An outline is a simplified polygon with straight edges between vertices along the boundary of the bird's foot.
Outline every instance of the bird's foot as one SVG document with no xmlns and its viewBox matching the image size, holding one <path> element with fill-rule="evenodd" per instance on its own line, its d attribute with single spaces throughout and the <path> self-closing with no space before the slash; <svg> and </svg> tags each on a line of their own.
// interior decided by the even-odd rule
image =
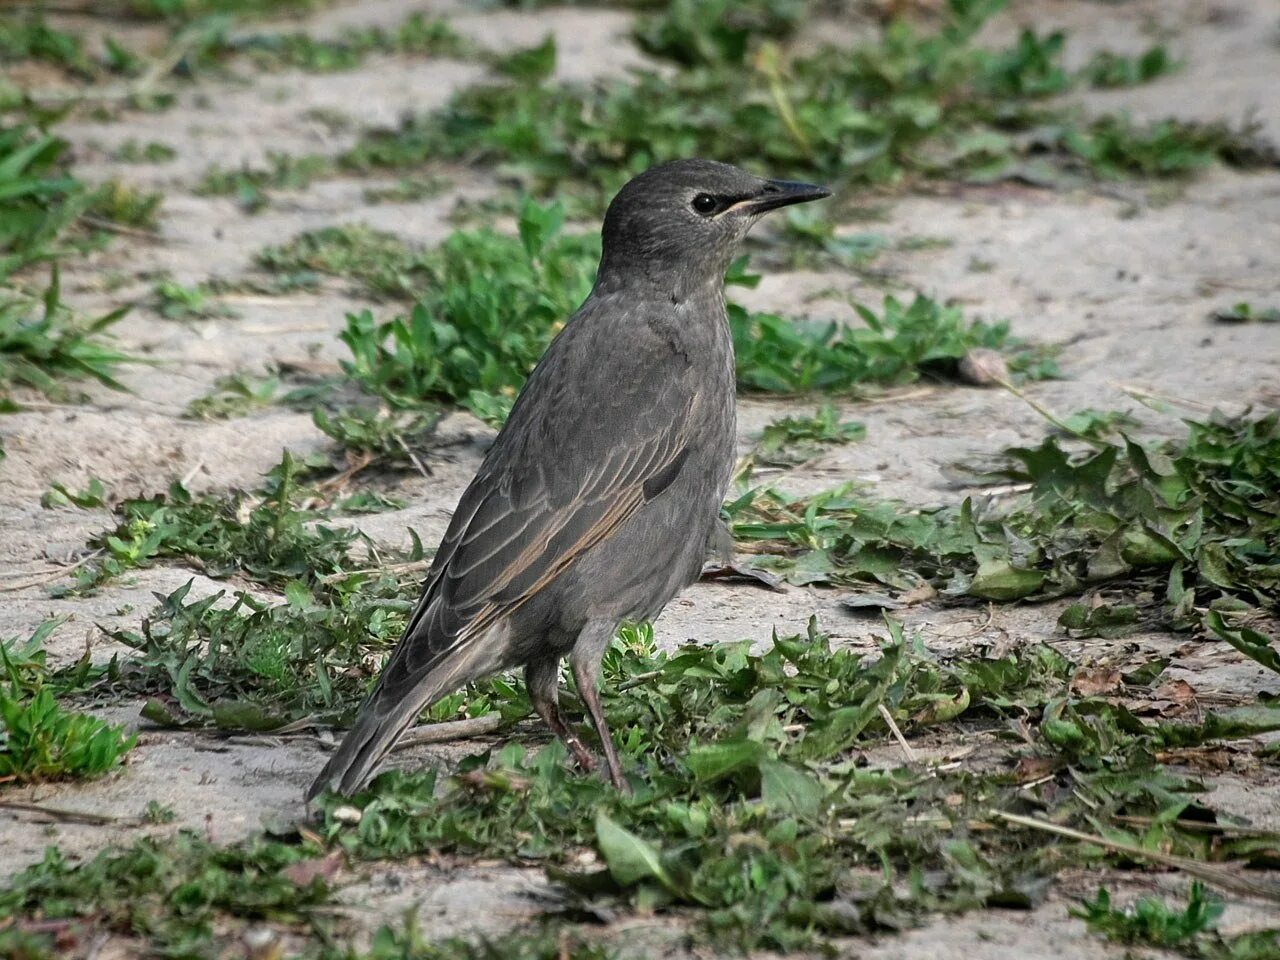
<svg viewBox="0 0 1280 960">
<path fill-rule="evenodd" d="M 575 736 L 566 737 L 565 742 L 574 756 L 576 763 L 583 772 L 590 773 L 596 769 L 596 759 L 580 740 Z"/>
</svg>

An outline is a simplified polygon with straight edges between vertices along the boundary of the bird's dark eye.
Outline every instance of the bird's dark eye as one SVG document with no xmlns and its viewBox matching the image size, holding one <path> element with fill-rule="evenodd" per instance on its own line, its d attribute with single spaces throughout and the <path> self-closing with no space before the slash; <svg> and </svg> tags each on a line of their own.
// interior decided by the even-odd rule
<svg viewBox="0 0 1280 960">
<path fill-rule="evenodd" d="M 692 206 L 695 211 L 701 215 L 706 216 L 715 212 L 719 204 L 715 197 L 704 193 L 695 196 L 692 202 Z"/>
</svg>

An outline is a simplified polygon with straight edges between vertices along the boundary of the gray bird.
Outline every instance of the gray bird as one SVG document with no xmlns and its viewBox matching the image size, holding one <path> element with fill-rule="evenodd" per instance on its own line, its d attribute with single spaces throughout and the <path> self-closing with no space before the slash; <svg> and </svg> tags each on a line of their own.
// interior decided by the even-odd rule
<svg viewBox="0 0 1280 960">
<path fill-rule="evenodd" d="M 393 744 L 425 707 L 462 684 L 521 665 L 535 711 L 587 770 L 594 759 L 565 720 L 558 705 L 559 663 L 567 655 L 583 702 L 599 735 L 612 782 L 625 790 L 623 772 L 601 708 L 598 686 L 601 659 L 621 620 L 654 619 L 672 597 L 698 577 L 730 477 L 735 455 L 735 359 L 723 294 L 723 278 L 740 241 L 766 211 L 829 196 L 822 186 L 760 178 L 726 164 L 691 158 L 655 166 L 627 183 L 610 204 L 602 227 L 603 252 L 594 289 L 546 351 L 523 388 L 506 422 L 455 510 L 409 623 L 348 735 L 307 792 L 310 800 L 328 785 L 347 795 L 362 787 Z"/>
</svg>

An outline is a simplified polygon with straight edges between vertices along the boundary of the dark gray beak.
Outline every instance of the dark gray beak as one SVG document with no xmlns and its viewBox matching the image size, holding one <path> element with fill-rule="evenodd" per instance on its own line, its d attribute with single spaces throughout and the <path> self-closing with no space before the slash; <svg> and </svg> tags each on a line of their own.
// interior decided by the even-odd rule
<svg viewBox="0 0 1280 960">
<path fill-rule="evenodd" d="M 822 199 L 831 195 L 831 191 L 824 187 L 808 183 L 779 180 L 770 180 L 765 182 L 764 188 L 759 195 L 741 203 L 742 208 L 755 214 L 762 213 L 785 206 Z"/>
</svg>

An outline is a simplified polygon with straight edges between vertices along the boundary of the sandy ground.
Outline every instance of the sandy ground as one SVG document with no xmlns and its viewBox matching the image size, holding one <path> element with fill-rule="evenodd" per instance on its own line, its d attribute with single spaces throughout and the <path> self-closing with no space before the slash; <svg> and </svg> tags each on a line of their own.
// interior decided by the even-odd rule
<svg viewBox="0 0 1280 960">
<path fill-rule="evenodd" d="M 446 217 L 458 195 L 481 197 L 495 188 L 480 175 L 457 170 L 450 193 L 418 204 L 365 206 L 361 193 L 373 180 L 325 180 L 248 217 L 228 198 L 196 196 L 193 190 L 208 165 L 259 161 L 267 151 L 334 152 L 354 134 L 332 132 L 307 112 L 322 105 L 376 124 L 438 103 L 482 74 L 476 64 L 380 57 L 347 74 L 274 73 L 243 83 L 205 81 L 168 111 L 63 127 L 90 177 L 118 176 L 166 192 L 159 242 L 123 239 L 63 275 L 68 296 L 89 311 L 135 297 L 143 301 L 117 329 L 124 346 L 160 362 L 128 371 L 129 395 L 94 389 L 83 406 L 44 404 L 0 420 L 7 455 L 0 476 L 0 585 L 56 572 L 107 521 L 105 512 L 41 509 L 38 498 L 54 480 L 77 488 L 96 475 L 118 496 L 155 491 L 182 476 L 197 490 L 249 486 L 288 449 L 308 452 L 327 443 L 305 415 L 272 408 L 240 421 L 202 422 L 179 419 L 183 408 L 221 376 L 302 357 L 337 358 L 344 312 L 362 307 L 339 282 L 295 297 L 231 299 L 240 316 L 182 324 L 162 319 L 144 301 L 156 274 L 167 271 L 183 282 L 247 275 L 254 251 L 320 225 L 362 221 L 429 244 L 450 231 Z M 1241 300 L 1272 306 L 1280 299 L 1280 175 L 1213 171 L 1171 196 L 1138 185 L 1057 193 L 1016 186 L 958 188 L 894 198 L 879 230 L 894 237 L 943 237 L 947 246 L 886 254 L 875 264 L 900 285 L 958 301 L 971 315 L 1010 319 L 1019 337 L 1065 344 L 1059 361 L 1067 379 L 1034 385 L 1036 399 L 1062 413 L 1086 407 L 1129 409 L 1153 430 L 1177 433 L 1177 419 L 1151 413 L 1123 391 L 1127 386 L 1181 401 L 1194 410 L 1274 407 L 1280 400 L 1280 329 L 1273 325 L 1214 326 L 1208 313 Z M 228 841 L 256 830 L 263 817 L 296 817 L 300 794 L 323 759 L 315 746 L 269 738 L 232 742 L 202 734 L 146 730 L 125 771 L 97 782 L 5 791 L 12 799 L 119 816 L 115 827 L 44 824 L 34 815 L 0 812 L 0 870 L 7 874 L 38 858 L 47 843 L 84 855 L 139 832 L 192 826 Z M 1065 2 L 1022 3 L 992 31 L 1009 33 L 1018 22 L 1064 25 L 1076 59 L 1098 46 L 1131 50 L 1162 36 L 1186 63 L 1181 72 L 1139 89 L 1089 94 L 1086 104 L 1147 116 L 1237 119 L 1251 109 L 1271 139 L 1280 140 L 1276 7 L 1261 0 L 1135 2 L 1119 5 Z M 1022 402 L 1004 392 L 928 385 L 899 401 L 843 405 L 843 412 L 868 424 L 866 441 L 833 450 L 776 482 L 799 492 L 853 479 L 886 496 L 930 504 L 962 497 L 938 468 L 1043 436 L 1044 422 Z M 518 924 L 554 894 L 539 871 L 450 862 L 371 867 L 344 894 L 374 921 L 419 902 L 425 931 L 499 930 Z M 1029 914 L 978 914 L 938 921 L 894 939 L 850 945 L 864 957 L 1102 958 L 1123 956 L 1067 917 L 1068 893 L 1095 889 L 1097 877 Z M 871 644 L 877 623 L 843 612 L 833 592 L 795 588 L 779 595 L 742 585 L 698 584 L 670 606 L 656 627 L 663 643 L 769 637 L 770 631 L 799 632 L 811 615 L 842 643 Z M 134 626 L 153 600 L 194 576 L 182 568 L 157 568 L 110 585 L 91 598 L 55 601 L 44 583 L 0 593 L 0 636 L 24 636 L 50 614 L 71 616 L 50 641 L 56 657 L 76 657 L 87 642 L 108 653 L 98 626 Z M 560 42 L 562 76 L 590 76 L 639 61 L 605 54 L 629 20 L 618 12 L 574 8 L 539 14 L 454 7 L 457 29 L 495 47 L 534 43 L 551 30 Z M 429 481 L 408 476 L 395 492 L 412 506 L 358 521 L 379 542 L 404 548 L 411 527 L 428 543 L 438 536 L 482 452 L 480 441 L 453 448 Z M 996 642 L 1050 640 L 1079 651 L 1054 625 L 1060 605 L 982 611 L 916 607 L 907 619 L 940 652 Z M 1185 638 L 1144 634 L 1113 642 L 1089 641 L 1091 655 L 1126 660 L 1161 651 L 1199 691 L 1228 694 L 1280 687 L 1230 650 L 1184 644 Z M 849 310 L 836 301 L 803 302 L 809 293 L 834 286 L 876 303 L 882 293 L 849 274 L 774 274 L 740 299 L 749 306 L 844 317 Z M 1274 828 L 1280 821 L 1280 776 L 1273 770 L 1210 778 L 1217 805 Z M 448 10 L 448 5 L 382 0 L 330 8 L 307 25 L 319 34 L 352 23 L 395 23 L 413 9 Z M 128 139 L 159 140 L 177 148 L 178 160 L 164 165 L 112 165 L 108 151 Z M 748 449 L 764 425 L 782 412 L 813 405 L 742 400 L 739 445 Z M 620 933 L 639 953 L 674 948 L 666 925 L 655 922 Z M 175 826 L 141 827 L 137 817 L 152 798 L 177 810 Z M 112 718 L 137 724 L 136 704 L 109 710 Z M 225 587 L 197 574 L 193 598 Z M 400 760 L 419 764 L 448 753 L 419 749 Z M 483 440 L 484 427 L 460 414 L 454 424 Z"/>
</svg>

